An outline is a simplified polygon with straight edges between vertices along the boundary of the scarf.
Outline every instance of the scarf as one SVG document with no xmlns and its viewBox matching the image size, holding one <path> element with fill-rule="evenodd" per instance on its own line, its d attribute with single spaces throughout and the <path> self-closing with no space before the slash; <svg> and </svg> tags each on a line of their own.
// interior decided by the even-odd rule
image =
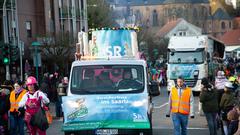
<svg viewBox="0 0 240 135">
<path fill-rule="evenodd" d="M 22 86 L 21 88 L 15 91 L 18 96 L 23 90 Z"/>
</svg>

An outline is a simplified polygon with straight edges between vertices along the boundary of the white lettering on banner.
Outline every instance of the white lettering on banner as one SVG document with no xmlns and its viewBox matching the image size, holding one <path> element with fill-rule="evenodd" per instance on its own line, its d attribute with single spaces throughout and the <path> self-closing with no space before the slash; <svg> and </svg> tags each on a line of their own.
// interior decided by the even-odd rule
<svg viewBox="0 0 240 135">
<path fill-rule="evenodd" d="M 114 54 L 117 56 L 121 56 L 120 51 L 121 53 L 121 47 L 119 46 L 115 46 L 114 49 Z"/>
<path fill-rule="evenodd" d="M 103 100 L 99 103 L 104 104 L 109 104 L 111 103 L 107 100 Z"/>
<path fill-rule="evenodd" d="M 112 104 L 125 104 L 130 102 L 127 100 L 111 100 Z"/>
<path fill-rule="evenodd" d="M 120 51 L 121 53 L 121 47 L 119 46 L 109 46 L 106 48 L 104 48 L 104 53 L 109 56 L 121 56 Z M 106 50 L 105 51 L 105 49 L 106 49 Z M 112 52 L 112 50 L 113 50 L 113 51 Z"/>
<path fill-rule="evenodd" d="M 125 96 L 100 96 L 96 98 L 99 100 L 102 99 L 127 99 L 127 97 Z"/>
<path fill-rule="evenodd" d="M 140 122 L 145 121 L 145 117 L 143 115 L 135 113 L 133 113 L 133 121 L 138 122 Z"/>
</svg>

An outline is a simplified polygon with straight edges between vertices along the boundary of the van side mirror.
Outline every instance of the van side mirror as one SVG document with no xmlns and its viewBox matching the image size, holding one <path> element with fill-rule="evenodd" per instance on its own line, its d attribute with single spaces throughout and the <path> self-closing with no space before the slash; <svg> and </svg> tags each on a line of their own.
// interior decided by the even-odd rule
<svg viewBox="0 0 240 135">
<path fill-rule="evenodd" d="M 152 96 L 156 96 L 160 95 L 160 91 L 159 84 L 157 81 L 153 81 L 149 82 L 149 88 L 148 86 L 149 90 L 149 95 Z"/>
<path fill-rule="evenodd" d="M 207 61 L 209 64 L 210 60 L 210 55 L 208 51 L 207 53 Z"/>
</svg>

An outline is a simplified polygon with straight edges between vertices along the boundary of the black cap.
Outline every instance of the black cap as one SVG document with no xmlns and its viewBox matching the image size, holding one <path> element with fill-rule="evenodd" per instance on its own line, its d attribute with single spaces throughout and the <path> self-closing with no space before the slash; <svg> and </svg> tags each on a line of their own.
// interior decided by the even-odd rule
<svg viewBox="0 0 240 135">
<path fill-rule="evenodd" d="M 209 84 L 209 82 L 208 78 L 204 77 L 206 78 L 202 78 L 201 83 L 201 84 L 205 86 Z"/>
<path fill-rule="evenodd" d="M 14 82 L 21 86 L 25 83 L 22 82 L 24 81 L 18 80 Z"/>
<path fill-rule="evenodd" d="M 184 77 L 180 75 L 180 77 L 179 75 L 177 79 L 185 80 L 184 79 Z"/>
</svg>

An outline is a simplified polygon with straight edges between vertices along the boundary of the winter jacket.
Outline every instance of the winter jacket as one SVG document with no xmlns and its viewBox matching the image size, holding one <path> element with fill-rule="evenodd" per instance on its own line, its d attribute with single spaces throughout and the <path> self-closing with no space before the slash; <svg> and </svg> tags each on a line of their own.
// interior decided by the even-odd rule
<svg viewBox="0 0 240 135">
<path fill-rule="evenodd" d="M 0 95 L 0 115 L 2 115 L 8 112 L 8 111 L 10 107 L 9 95 L 1 95 L 1 92 Z"/>
<path fill-rule="evenodd" d="M 236 135 L 240 135 L 240 117 L 239 117 L 238 130 L 233 134 Z"/>
<path fill-rule="evenodd" d="M 231 108 L 233 108 L 235 100 L 235 96 L 233 92 L 228 92 L 230 91 L 226 92 L 225 92 L 222 97 L 220 102 L 220 106 L 221 110 L 227 110 Z"/>
<path fill-rule="evenodd" d="M 215 86 L 217 90 L 224 89 L 225 86 L 224 86 L 227 81 L 228 83 L 228 81 L 225 76 L 217 76 L 215 79 Z"/>
<path fill-rule="evenodd" d="M 218 97 L 217 92 L 213 87 L 214 86 L 208 87 L 210 88 L 203 87 L 199 98 L 200 98 L 200 103 L 201 101 L 202 105 L 203 112 L 208 113 L 218 112 Z"/>
</svg>

